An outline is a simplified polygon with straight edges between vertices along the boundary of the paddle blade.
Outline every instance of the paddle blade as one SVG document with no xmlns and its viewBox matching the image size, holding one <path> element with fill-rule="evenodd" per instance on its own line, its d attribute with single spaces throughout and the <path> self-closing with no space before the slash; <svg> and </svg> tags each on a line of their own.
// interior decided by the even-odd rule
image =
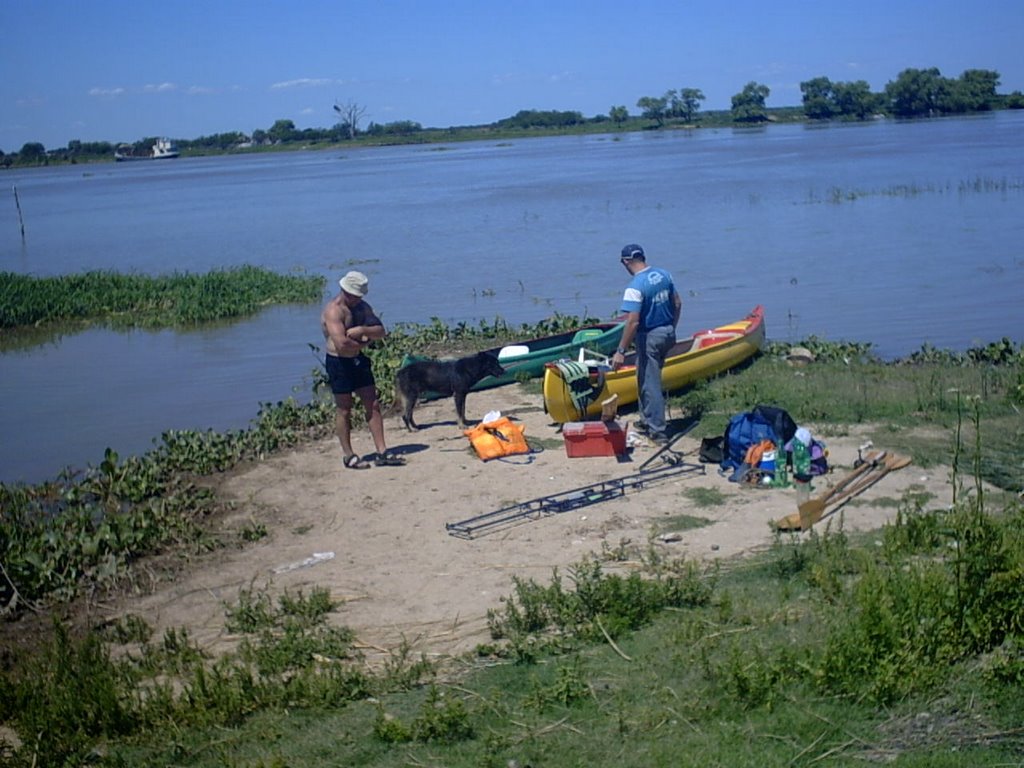
<svg viewBox="0 0 1024 768">
<path fill-rule="evenodd" d="M 826 499 L 819 498 L 817 499 L 811 499 L 803 503 L 798 506 L 798 513 L 801 530 L 808 530 L 823 517 L 827 501 Z"/>
</svg>

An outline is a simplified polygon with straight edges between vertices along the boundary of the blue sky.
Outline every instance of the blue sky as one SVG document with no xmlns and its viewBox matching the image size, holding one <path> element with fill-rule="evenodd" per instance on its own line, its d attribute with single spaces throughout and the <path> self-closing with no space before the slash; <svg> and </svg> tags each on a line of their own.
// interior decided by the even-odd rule
<svg viewBox="0 0 1024 768">
<path fill-rule="evenodd" d="M 590 117 L 620 104 L 637 114 L 636 99 L 686 87 L 702 89 L 705 109 L 729 108 L 731 97 L 752 80 L 770 87 L 768 107 L 800 104 L 799 82 L 822 75 L 834 81 L 864 80 L 877 92 L 904 69 L 937 67 L 945 77 L 957 77 L 967 68 L 995 69 L 1001 76 L 1000 93 L 1024 89 L 1024 1 L 982 0 L 971 10 L 965 0 L 879 0 L 753 1 L 621 0 L 529 0 L 504 2 L 373 0 L 214 1 L 2 0 L 0 9 L 0 150 L 15 152 L 27 141 L 41 141 L 48 149 L 64 147 L 71 140 L 120 142 L 160 135 L 181 138 L 270 127 L 277 119 L 290 119 L 300 128 L 330 126 L 338 121 L 332 105 L 351 101 L 366 108 L 363 124 L 410 120 L 432 127 L 489 123 L 525 109 L 577 110 Z"/>
</svg>

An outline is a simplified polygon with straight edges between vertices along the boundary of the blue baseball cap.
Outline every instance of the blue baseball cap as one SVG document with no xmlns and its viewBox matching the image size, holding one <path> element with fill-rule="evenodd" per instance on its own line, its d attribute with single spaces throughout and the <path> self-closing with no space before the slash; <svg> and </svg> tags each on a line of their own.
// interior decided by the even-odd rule
<svg viewBox="0 0 1024 768">
<path fill-rule="evenodd" d="M 632 260 L 636 259 L 645 260 L 645 256 L 643 248 L 637 244 L 628 244 L 622 248 L 620 260 Z"/>
</svg>

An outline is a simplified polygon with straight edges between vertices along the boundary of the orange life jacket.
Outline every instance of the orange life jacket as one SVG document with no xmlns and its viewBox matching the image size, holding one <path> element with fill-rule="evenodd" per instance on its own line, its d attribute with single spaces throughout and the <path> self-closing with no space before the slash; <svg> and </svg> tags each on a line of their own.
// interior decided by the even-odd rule
<svg viewBox="0 0 1024 768">
<path fill-rule="evenodd" d="M 503 416 L 493 421 L 478 424 L 470 429 L 464 431 L 481 460 L 486 461 L 504 456 L 529 453 L 530 449 L 524 436 L 525 426 L 515 424 L 507 417 Z"/>
</svg>

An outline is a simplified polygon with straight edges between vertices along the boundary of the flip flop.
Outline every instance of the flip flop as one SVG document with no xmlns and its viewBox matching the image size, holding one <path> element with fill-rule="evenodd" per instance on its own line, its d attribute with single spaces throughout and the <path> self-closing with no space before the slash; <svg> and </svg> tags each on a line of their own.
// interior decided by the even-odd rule
<svg viewBox="0 0 1024 768">
<path fill-rule="evenodd" d="M 382 454 L 378 454 L 375 463 L 377 467 L 388 466 L 404 466 L 406 462 L 404 459 L 390 452 L 386 452 Z"/>
<path fill-rule="evenodd" d="M 357 454 L 353 454 L 346 457 L 343 461 L 343 467 L 351 469 L 368 469 L 370 465 L 365 461 L 363 461 Z"/>
</svg>

